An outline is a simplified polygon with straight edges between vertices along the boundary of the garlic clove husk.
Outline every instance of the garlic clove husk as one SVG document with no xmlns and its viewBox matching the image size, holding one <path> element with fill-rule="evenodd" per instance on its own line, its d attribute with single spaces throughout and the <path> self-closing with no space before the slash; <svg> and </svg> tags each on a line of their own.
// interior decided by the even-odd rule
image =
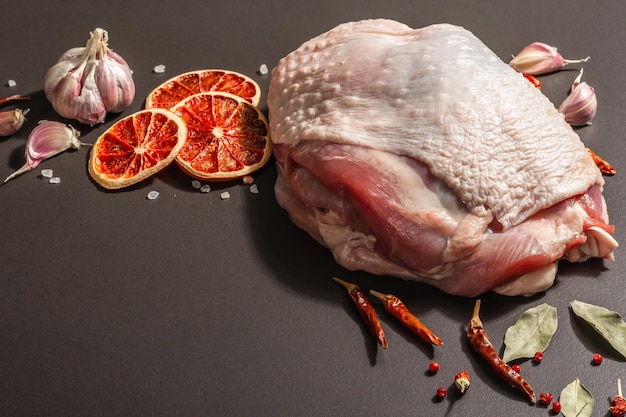
<svg viewBox="0 0 626 417">
<path fill-rule="evenodd" d="M 12 110 L 4 111 L 0 112 L 0 136 L 9 136 L 15 133 L 22 127 L 25 120 L 25 116 L 31 109 L 27 109 L 23 110 L 18 108 Z"/>
<path fill-rule="evenodd" d="M 57 63 L 47 72 L 44 84 L 44 90 L 48 99 L 57 113 L 68 119 L 75 119 L 83 123 L 91 125 L 104 122 L 107 112 L 119 112 L 131 105 L 135 95 L 135 87 L 130 68 L 123 58 L 108 48 L 108 32 L 100 28 L 95 28 L 85 46 L 72 48 L 62 54 Z"/>
<path fill-rule="evenodd" d="M 82 46 L 80 47 L 75 47 L 71 48 L 63 53 L 58 59 L 58 63 L 60 63 L 64 61 L 74 60 L 80 58 L 81 62 L 83 60 L 82 57 L 83 57 L 85 53 L 86 47 Z"/>
<path fill-rule="evenodd" d="M 558 108 L 558 111 L 562 113 L 566 121 L 573 126 L 583 126 L 591 123 L 597 111 L 597 98 L 594 88 L 585 82 L 581 82 L 583 71 L 582 68 L 579 74 L 574 81 L 569 94 Z"/>
<path fill-rule="evenodd" d="M 557 49 L 557 48 L 541 42 L 535 42 L 530 44 L 520 51 L 508 64 L 519 72 L 531 75 L 538 75 L 545 74 L 556 71 L 569 64 L 585 62 L 589 60 L 590 57 L 574 60 L 564 59 Z"/>
<path fill-rule="evenodd" d="M 72 126 L 53 121 L 41 121 L 33 130 L 29 136 L 26 143 L 25 154 L 26 163 L 20 168 L 6 178 L 4 183 L 20 175 L 33 169 L 43 161 L 71 148 L 78 150 L 83 143 L 79 141 L 80 132 L 73 128 Z"/>
</svg>

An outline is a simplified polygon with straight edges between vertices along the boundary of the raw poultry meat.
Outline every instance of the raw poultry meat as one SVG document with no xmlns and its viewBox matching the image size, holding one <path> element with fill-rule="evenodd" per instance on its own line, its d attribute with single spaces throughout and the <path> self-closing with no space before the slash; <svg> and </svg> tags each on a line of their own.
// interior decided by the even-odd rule
<svg viewBox="0 0 626 417">
<path fill-rule="evenodd" d="M 275 195 L 294 223 L 331 250 L 336 260 L 347 269 L 425 281 L 453 295 L 474 296 L 490 290 L 509 295 L 532 294 L 546 289 L 554 283 L 558 260 L 581 261 L 593 257 L 612 259 L 616 246 L 602 193 L 604 180 L 578 136 L 544 95 L 499 58 L 469 31 L 451 24 L 437 24 L 416 30 L 392 20 L 376 19 L 342 24 L 307 42 L 281 60 L 273 71 L 268 97 L 270 127 L 278 170 Z"/>
</svg>

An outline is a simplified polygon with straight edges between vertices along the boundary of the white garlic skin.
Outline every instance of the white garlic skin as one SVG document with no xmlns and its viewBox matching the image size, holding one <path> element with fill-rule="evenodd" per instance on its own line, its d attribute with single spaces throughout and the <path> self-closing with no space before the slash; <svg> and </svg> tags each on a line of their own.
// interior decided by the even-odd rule
<svg viewBox="0 0 626 417">
<path fill-rule="evenodd" d="M 86 46 L 71 48 L 61 55 L 58 62 L 48 70 L 45 78 L 44 91 L 46 96 L 58 114 L 69 119 L 75 119 L 82 123 L 92 125 L 104 122 L 107 112 L 121 112 L 131 104 L 135 95 L 135 87 L 130 67 L 122 57 L 108 48 L 108 34 L 105 30 L 98 28 L 92 32 Z"/>
<path fill-rule="evenodd" d="M 22 127 L 25 120 L 25 116 L 29 111 L 29 109 L 23 110 L 16 108 L 16 109 L 4 111 L 0 112 L 0 136 L 9 136 L 15 133 Z"/>
</svg>

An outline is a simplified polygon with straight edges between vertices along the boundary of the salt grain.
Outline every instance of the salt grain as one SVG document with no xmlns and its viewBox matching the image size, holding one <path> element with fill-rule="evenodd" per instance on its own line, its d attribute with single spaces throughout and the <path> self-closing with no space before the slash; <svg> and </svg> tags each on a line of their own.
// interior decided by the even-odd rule
<svg viewBox="0 0 626 417">
<path fill-rule="evenodd" d="M 210 185 L 206 184 L 208 185 L 202 185 L 204 186 L 200 187 L 200 192 L 205 193 L 207 193 L 211 191 L 211 189 Z"/>
<path fill-rule="evenodd" d="M 159 192 L 157 191 L 150 191 L 147 195 L 147 199 L 150 200 L 154 200 L 158 198 L 159 194 Z"/>
<path fill-rule="evenodd" d="M 159 64 L 161 65 L 156 65 L 153 69 L 153 73 L 157 74 L 161 74 L 165 72 L 166 68 L 165 65 Z"/>
<path fill-rule="evenodd" d="M 42 169 L 40 173 L 43 178 L 51 178 L 53 175 L 53 170 L 51 169 Z"/>
<path fill-rule="evenodd" d="M 249 189 L 250 192 L 254 194 L 258 194 L 259 193 L 258 186 L 256 184 L 252 184 Z"/>
<path fill-rule="evenodd" d="M 52 184 L 59 184 L 61 181 L 60 177 L 52 177 L 49 179 L 49 183 Z"/>
<path fill-rule="evenodd" d="M 191 183 L 192 187 L 196 189 L 202 188 L 201 187 L 202 185 L 200 181 L 196 180 L 193 180 Z"/>
<path fill-rule="evenodd" d="M 11 88 L 16 86 L 17 84 L 15 80 L 10 79 L 8 80 L 6 85 Z"/>
<path fill-rule="evenodd" d="M 266 64 L 261 64 L 263 65 L 260 65 L 258 72 L 259 75 L 267 75 L 269 71 L 268 72 L 268 68 Z"/>
<path fill-rule="evenodd" d="M 244 176 L 242 180 L 244 184 L 252 184 L 254 182 L 254 178 L 251 176 Z"/>
<path fill-rule="evenodd" d="M 230 197 L 230 193 L 227 191 L 225 191 L 220 194 L 220 198 L 223 200 L 229 199 Z"/>
</svg>

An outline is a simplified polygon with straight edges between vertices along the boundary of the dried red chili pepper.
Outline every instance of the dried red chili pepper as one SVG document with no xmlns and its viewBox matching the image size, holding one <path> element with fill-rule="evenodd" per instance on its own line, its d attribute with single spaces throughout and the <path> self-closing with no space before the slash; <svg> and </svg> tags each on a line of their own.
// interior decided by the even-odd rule
<svg viewBox="0 0 626 417">
<path fill-rule="evenodd" d="M 395 317 L 401 321 L 404 325 L 410 329 L 424 340 L 434 345 L 442 345 L 443 341 L 438 337 L 429 329 L 415 316 L 411 313 L 403 302 L 397 297 L 391 294 L 384 294 L 370 289 L 370 293 L 380 299 L 383 303 L 385 309 Z"/>
<path fill-rule="evenodd" d="M 23 100 L 30 100 L 30 98 L 29 96 L 17 95 L 13 95 L 4 98 L 0 98 L 0 106 L 1 106 L 8 103 L 12 101 Z"/>
<path fill-rule="evenodd" d="M 537 89 L 541 90 L 541 81 L 532 75 L 528 74 L 523 74 L 524 78 L 525 78 L 533 84 Z"/>
<path fill-rule="evenodd" d="M 354 302 L 368 329 L 376 338 L 378 342 L 383 348 L 387 348 L 387 344 L 383 329 L 378 317 L 373 307 L 362 290 L 355 284 L 350 283 L 336 277 L 332 277 L 334 281 L 344 286 Z"/>
<path fill-rule="evenodd" d="M 593 151 L 589 148 L 585 148 L 594 161 L 596 165 L 603 175 L 616 175 L 616 169 L 608 162 L 603 159 Z"/>
<path fill-rule="evenodd" d="M 626 416 L 626 399 L 622 396 L 621 381 L 619 378 L 617 381 L 617 395 L 612 399 L 611 404 L 610 411 L 613 416 L 618 417 L 622 417 Z"/>
<path fill-rule="evenodd" d="M 480 300 L 476 300 L 473 314 L 468 326 L 467 337 L 471 345 L 476 352 L 488 362 L 494 373 L 511 385 L 528 396 L 532 404 L 536 403 L 535 393 L 530 385 L 519 373 L 514 371 L 508 364 L 501 359 L 488 336 L 479 317 Z"/>
</svg>

